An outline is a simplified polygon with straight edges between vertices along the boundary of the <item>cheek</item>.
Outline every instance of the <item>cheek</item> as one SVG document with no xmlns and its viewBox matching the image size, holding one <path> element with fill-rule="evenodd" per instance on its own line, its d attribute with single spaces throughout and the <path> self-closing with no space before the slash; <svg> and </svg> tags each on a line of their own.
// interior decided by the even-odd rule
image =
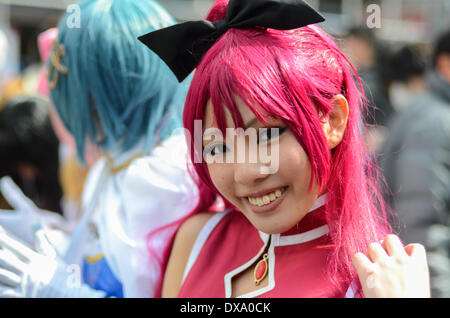
<svg viewBox="0 0 450 318">
<path fill-rule="evenodd" d="M 311 175 L 311 168 L 309 160 L 305 152 L 301 146 L 293 136 L 289 136 L 285 142 L 280 149 L 280 172 L 284 178 L 289 179 L 291 184 L 295 186 L 295 188 L 299 189 L 308 188 Z"/>
<path fill-rule="evenodd" d="M 208 170 L 212 181 L 217 190 L 226 198 L 228 199 L 232 196 L 233 182 L 233 174 L 231 170 L 232 165 L 228 164 L 220 164 L 215 163 L 211 164 L 208 164 Z"/>
</svg>

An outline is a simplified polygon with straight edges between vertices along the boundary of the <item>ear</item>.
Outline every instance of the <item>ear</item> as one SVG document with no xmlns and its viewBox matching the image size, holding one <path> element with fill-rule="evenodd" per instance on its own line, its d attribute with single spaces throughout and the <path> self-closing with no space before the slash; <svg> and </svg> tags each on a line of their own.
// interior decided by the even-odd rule
<svg viewBox="0 0 450 318">
<path fill-rule="evenodd" d="M 348 103 L 346 99 L 343 95 L 339 94 L 334 97 L 332 102 L 333 108 L 329 114 L 328 118 L 324 119 L 322 126 L 329 148 L 332 149 L 336 147 L 341 141 L 344 135 L 347 123 L 349 111 Z"/>
</svg>

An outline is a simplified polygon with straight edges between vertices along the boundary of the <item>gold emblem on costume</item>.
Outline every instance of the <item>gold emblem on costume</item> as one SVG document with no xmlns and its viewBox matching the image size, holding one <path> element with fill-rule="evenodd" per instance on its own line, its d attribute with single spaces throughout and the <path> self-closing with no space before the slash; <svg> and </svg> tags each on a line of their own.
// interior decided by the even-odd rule
<svg viewBox="0 0 450 318">
<path fill-rule="evenodd" d="M 268 255 L 267 253 L 263 255 L 263 259 L 258 262 L 255 267 L 254 272 L 254 281 L 255 285 L 259 285 L 259 284 L 266 276 L 268 269 Z"/>
</svg>

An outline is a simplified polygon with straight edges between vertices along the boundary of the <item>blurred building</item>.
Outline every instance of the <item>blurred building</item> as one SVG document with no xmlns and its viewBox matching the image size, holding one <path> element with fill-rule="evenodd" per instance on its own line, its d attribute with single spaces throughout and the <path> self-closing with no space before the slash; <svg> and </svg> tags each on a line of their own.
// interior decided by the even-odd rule
<svg viewBox="0 0 450 318">
<path fill-rule="evenodd" d="M 377 36 L 382 40 L 412 43 L 426 43 L 431 39 L 441 30 L 450 27 L 450 1 L 446 0 L 305 0 L 312 6 L 320 11 L 328 20 L 322 25 L 327 31 L 335 35 L 341 35 L 350 27 L 356 25 L 364 25 L 372 12 L 367 12 L 368 5 L 378 5 L 381 13 L 381 28 L 376 30 Z M 34 45 L 35 36 L 43 30 L 56 25 L 61 14 L 71 4 L 77 2 L 74 0 L 0 0 L 0 24 L 8 23 L 20 34 L 21 61 L 26 64 L 39 60 Z M 180 21 L 191 19 L 202 19 L 212 4 L 214 0 L 160 0 L 159 2 Z M 288 2 L 292 0 L 281 0 Z"/>
<path fill-rule="evenodd" d="M 8 61 L 9 72 L 14 73 L 21 72 L 29 66 L 40 62 L 40 58 L 38 53 L 36 39 L 38 34 L 49 28 L 56 26 L 65 10 L 72 4 L 77 2 L 77 0 L 0 0 L 0 49 L 3 42 L 10 42 L 10 50 Z M 194 18 L 199 19 L 204 16 L 214 1 L 208 0 L 163 0 L 159 2 L 163 5 L 174 15 L 177 20 L 181 21 Z M 2 55 L 0 57 L 0 63 L 7 58 Z M 2 72 L 2 65 L 0 65 L 0 72 Z M 3 40 L 8 34 L 8 39 Z"/>
<path fill-rule="evenodd" d="M 351 28 L 357 26 L 368 26 L 374 15 L 378 15 L 380 19 L 378 27 L 373 28 L 376 39 L 398 47 L 405 44 L 414 44 L 420 46 L 424 54 L 428 54 L 430 42 L 443 30 L 450 28 L 450 0 L 305 0 L 313 7 L 319 10 L 327 20 L 320 26 L 331 34 L 338 37 L 343 36 Z M 16 74 L 22 74 L 27 69 L 34 73 L 33 67 L 40 63 L 36 40 L 38 34 L 49 28 L 56 26 L 61 16 L 76 0 L 0 0 L 0 84 L 7 78 L 14 78 Z M 202 19 L 213 4 L 214 0 L 158 0 L 179 22 L 194 19 Z M 280 0 L 285 2 L 289 2 L 294 0 Z M 0 96 L 3 91 L 0 87 Z M 6 44 L 8 49 L 3 49 Z"/>
<path fill-rule="evenodd" d="M 427 43 L 432 39 L 442 30 L 450 28 L 450 1 L 446 0 L 306 0 L 309 4 L 323 13 L 327 20 L 325 29 L 331 33 L 337 35 L 341 35 L 350 27 L 357 25 L 367 25 L 367 22 L 374 13 L 374 5 L 379 6 L 381 17 L 381 26 L 375 30 L 378 38 L 382 40 L 416 44 Z"/>
</svg>

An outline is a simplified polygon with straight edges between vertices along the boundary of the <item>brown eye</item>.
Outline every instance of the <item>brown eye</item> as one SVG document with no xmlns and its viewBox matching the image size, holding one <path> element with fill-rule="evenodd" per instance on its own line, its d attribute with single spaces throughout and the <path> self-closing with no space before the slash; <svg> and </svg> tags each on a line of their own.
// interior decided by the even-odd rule
<svg viewBox="0 0 450 318">
<path fill-rule="evenodd" d="M 222 144 L 217 144 L 219 145 L 215 145 L 212 150 L 212 154 L 215 155 L 221 154 L 226 152 L 227 151 L 227 147 L 226 146 Z"/>
<path fill-rule="evenodd" d="M 217 143 L 209 146 L 205 149 L 205 153 L 206 153 L 213 156 L 219 155 L 225 153 L 228 149 L 225 145 L 221 143 Z"/>
</svg>

